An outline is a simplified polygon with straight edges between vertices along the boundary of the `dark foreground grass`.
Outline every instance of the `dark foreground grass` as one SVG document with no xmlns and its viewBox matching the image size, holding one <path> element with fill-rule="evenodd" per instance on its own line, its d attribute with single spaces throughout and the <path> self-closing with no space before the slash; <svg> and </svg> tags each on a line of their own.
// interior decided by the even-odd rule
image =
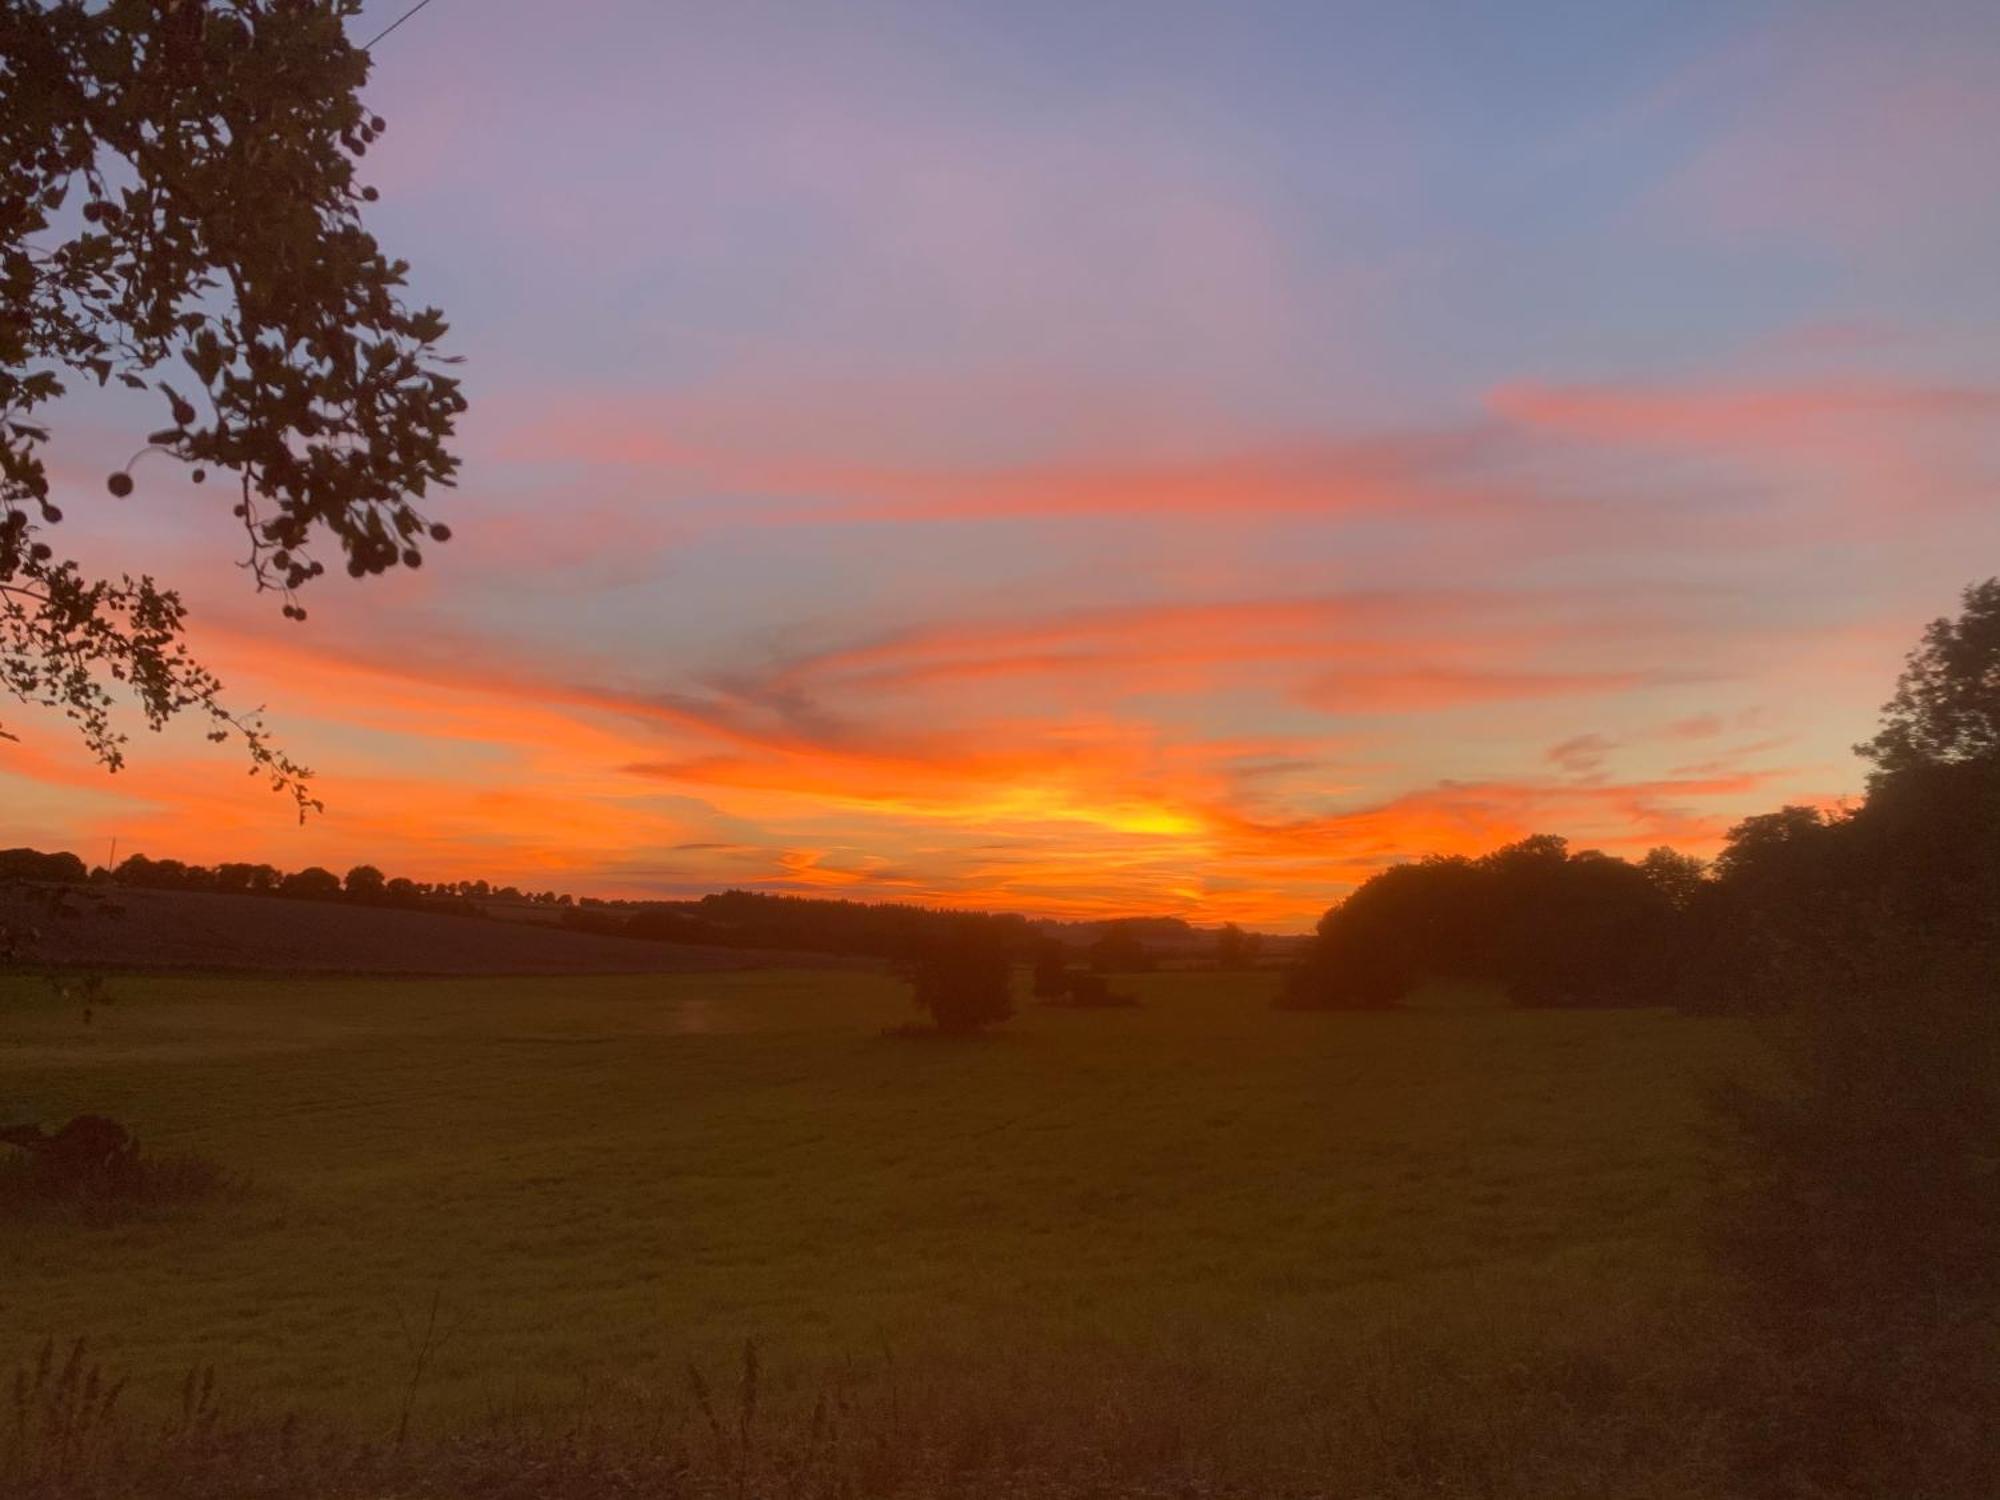
<svg viewBox="0 0 2000 1500">
<path fill-rule="evenodd" d="M 17 1379 L 13 1433 L 0 1445 L 0 1478 L 20 1500 L 157 1496 L 296 1496 L 311 1500 L 406 1496 L 1238 1496 L 1627 1497 L 1662 1500 L 1736 1494 L 1732 1386 L 1743 1382 L 1720 1358 L 1698 1361 L 1687 1329 L 1651 1320 L 1573 1329 L 1525 1348 L 1419 1338 L 1349 1340 L 1303 1368 L 997 1359 L 959 1368 L 878 1358 L 823 1370 L 809 1387 L 772 1379 L 750 1348 L 733 1367 L 693 1368 L 667 1390 L 615 1379 L 566 1401 L 507 1407 L 402 1440 L 337 1424 L 235 1413 L 206 1371 L 188 1377 L 164 1417 L 135 1421 L 123 1410 L 123 1392 L 80 1351 L 47 1351 Z"/>
<path fill-rule="evenodd" d="M 1743 1371 L 1697 1253 L 1702 1088 L 1746 1046 L 1740 1028 L 1660 1014 L 1274 1015 L 1263 975 L 1160 975 L 1134 981 L 1142 1007 L 1097 1013 L 1030 1008 L 989 1039 L 913 1047 L 879 1035 L 908 1014 L 904 988 L 864 974 L 754 974 L 566 981 L 384 982 L 121 981 L 118 1006 L 91 1026 L 23 994 L 0 997 L 0 1096 L 44 1119 L 89 1109 L 117 1116 L 163 1150 L 196 1151 L 254 1179 L 256 1192 L 155 1221 L 0 1233 L 0 1352 L 87 1336 L 91 1363 L 132 1378 L 90 1440 L 32 1436 L 64 1430 L 33 1397 L 17 1410 L 11 1479 L 56 1493 L 501 1494 L 1229 1493 L 1723 1495 L 1729 1382 Z M 215 1368 L 209 1416 L 177 1414 L 185 1371 Z M 745 1403 L 744 1340 L 759 1350 L 754 1402 Z"/>
<path fill-rule="evenodd" d="M 0 1153 L 0 1226 L 17 1235 L 35 1231 L 47 1233 L 64 1222 L 95 1228 L 151 1219 L 163 1219 L 249 1192 L 249 1185 L 234 1178 L 217 1163 L 196 1153 L 141 1154 L 111 1171 L 92 1173 L 74 1180 L 53 1174 L 38 1158 L 23 1151 Z"/>
</svg>

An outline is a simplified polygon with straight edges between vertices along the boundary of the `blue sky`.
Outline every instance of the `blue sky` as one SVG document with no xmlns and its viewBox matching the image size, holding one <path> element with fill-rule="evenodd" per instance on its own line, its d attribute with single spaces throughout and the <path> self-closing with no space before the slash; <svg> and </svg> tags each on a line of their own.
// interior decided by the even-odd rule
<svg viewBox="0 0 2000 1500">
<path fill-rule="evenodd" d="M 303 630 L 245 594 L 214 499 L 165 474 L 122 511 L 98 504 L 111 415 L 87 412 L 65 435 L 76 544 L 93 563 L 154 566 L 187 585 L 201 641 L 321 775 L 329 812 L 302 830 L 213 752 L 169 736 L 108 782 L 46 725 L 0 751 L 0 835 L 47 846 L 108 839 L 184 857 L 346 862 L 635 895 L 742 885 L 1066 913 L 1137 909 L 1296 927 L 1384 861 L 1548 830 L 1630 854 L 1660 842 L 1708 852 L 1734 817 L 1790 799 L 1835 801 L 1860 785 L 1851 756 L 1920 626 L 1997 563 L 2000 15 L 1989 6 L 577 5 L 437 0 L 380 46 L 368 100 L 391 124 L 365 171 L 383 190 L 370 222 L 452 320 L 472 399 L 451 549 L 420 575 L 320 587 Z"/>
</svg>

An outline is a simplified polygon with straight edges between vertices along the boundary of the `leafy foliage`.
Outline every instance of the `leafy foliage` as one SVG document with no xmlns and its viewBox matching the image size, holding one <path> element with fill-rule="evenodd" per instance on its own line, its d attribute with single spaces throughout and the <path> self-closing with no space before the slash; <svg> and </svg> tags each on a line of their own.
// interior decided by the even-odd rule
<svg viewBox="0 0 2000 1500">
<path fill-rule="evenodd" d="M 931 937 L 912 969 L 915 1005 L 931 1017 L 939 1032 L 965 1035 L 1006 1019 L 1013 1014 L 1010 955 L 1004 939 L 991 923 L 975 916 L 949 920 Z"/>
<path fill-rule="evenodd" d="M 2000 578 L 1990 578 L 1963 590 L 1961 616 L 1934 620 L 1908 659 L 1893 698 L 1883 707 L 1884 721 L 1877 735 L 1855 749 L 1877 766 L 1874 784 L 1906 771 L 1974 762 L 2000 762 Z"/>
<path fill-rule="evenodd" d="M 367 902 L 377 902 L 385 899 L 387 887 L 386 877 L 380 869 L 372 865 L 362 864 L 349 869 L 343 881 L 343 889 L 349 899 Z"/>
<path fill-rule="evenodd" d="M 314 547 L 329 538 L 353 577 L 422 564 L 424 544 L 450 536 L 416 507 L 458 467 L 446 444 L 465 402 L 437 347 L 447 329 L 439 310 L 404 306 L 405 263 L 386 258 L 361 224 L 360 205 L 378 196 L 356 180 L 356 163 L 385 127 L 358 100 L 370 61 L 343 30 L 359 0 L 115 0 L 103 5 L 0 0 L 0 161 L 0 589 L 0 683 L 19 700 L 64 712 L 105 767 L 122 767 L 126 739 L 113 722 L 117 685 L 129 691 L 152 729 L 185 711 L 205 717 L 212 740 L 241 739 L 258 771 L 307 811 L 309 772 L 274 747 L 258 720 L 225 707 L 220 682 L 186 648 L 181 598 L 146 575 L 94 580 L 56 553 L 44 533 L 62 519 L 43 454 L 51 433 L 39 414 L 78 377 L 156 394 L 168 417 L 145 446 L 226 482 L 256 588 L 280 593 L 287 618 L 305 617 L 296 592 L 326 570 Z M 117 499 L 136 488 L 128 466 L 106 484 Z"/>
<path fill-rule="evenodd" d="M 1661 850 L 1640 867 L 1594 851 L 1572 852 L 1560 837 L 1539 834 L 1475 859 L 1436 856 L 1379 872 L 1321 920 L 1312 945 L 1290 980 L 1282 1002 L 1296 1008 L 1389 1009 L 1429 978 L 1498 984 L 1519 1004 L 1545 1007 L 1657 1003 L 1664 989 L 1663 961 L 1680 928 L 1679 901 L 1686 868 L 1682 858 Z"/>
<path fill-rule="evenodd" d="M 331 871 L 319 866 L 310 866 L 284 876 L 279 886 L 279 894 L 304 899 L 329 900 L 338 898 L 342 892 L 342 881 Z"/>
<path fill-rule="evenodd" d="M 16 1149 L 0 1152 L 0 1218 L 43 1214 L 51 1208 L 79 1210 L 85 1224 L 108 1225 L 148 1210 L 165 1209 L 242 1187 L 211 1161 L 192 1153 L 162 1154 L 146 1152 L 123 1124 L 101 1115 L 78 1115 L 51 1132 L 35 1124 L 0 1126 L 0 1145 Z"/>
</svg>

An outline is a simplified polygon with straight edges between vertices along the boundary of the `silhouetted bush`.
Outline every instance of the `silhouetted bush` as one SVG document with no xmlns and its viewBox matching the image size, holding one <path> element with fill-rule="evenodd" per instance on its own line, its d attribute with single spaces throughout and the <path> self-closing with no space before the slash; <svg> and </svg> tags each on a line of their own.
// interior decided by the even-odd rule
<svg viewBox="0 0 2000 1500">
<path fill-rule="evenodd" d="M 68 851 L 44 852 L 26 848 L 16 848 L 0 851 L 0 881 L 15 880 L 71 884 L 81 884 L 88 878 L 88 872 L 82 858 Z"/>
<path fill-rule="evenodd" d="M 971 917 L 953 920 L 932 936 L 910 971 L 915 1003 L 945 1034 L 966 1034 L 1012 1016 L 1012 970 L 1007 945 L 988 923 Z"/>
<path fill-rule="evenodd" d="M 208 1197 L 235 1186 L 225 1172 L 207 1159 L 187 1153 L 162 1156 L 146 1154 L 124 1126 L 101 1115 L 79 1115 L 52 1133 L 32 1124 L 0 1128 L 0 1143 L 17 1148 L 0 1159 L 0 1213 L 68 1205 L 86 1210 L 86 1217 L 115 1217 L 117 1211 L 169 1206 Z"/>
<path fill-rule="evenodd" d="M 1278 1003 L 1291 1008 L 1386 1009 L 1397 1005 L 1423 981 L 1437 979 L 1490 983 L 1502 987 L 1517 1005 L 1582 1006 L 1656 1004 L 1666 997 L 1685 915 L 1649 869 L 1590 850 L 1572 854 L 1562 838 L 1539 834 L 1476 859 L 1434 857 L 1380 871 L 1322 919 L 1310 947 L 1289 976 Z M 1662 859 L 1653 869 L 1680 869 Z"/>
<path fill-rule="evenodd" d="M 323 867 L 311 866 L 282 877 L 278 890 L 281 895 L 294 898 L 327 900 L 337 898 L 343 893 L 340 877 Z"/>
<path fill-rule="evenodd" d="M 351 867 L 341 884 L 347 899 L 365 903 L 378 904 L 385 899 L 387 892 L 387 880 L 382 871 L 375 866 L 364 864 Z"/>
</svg>

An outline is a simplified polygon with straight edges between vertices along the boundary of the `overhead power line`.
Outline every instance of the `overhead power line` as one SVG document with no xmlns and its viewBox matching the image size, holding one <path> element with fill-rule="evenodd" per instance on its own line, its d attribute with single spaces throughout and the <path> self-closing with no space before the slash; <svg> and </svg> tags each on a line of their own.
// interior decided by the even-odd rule
<svg viewBox="0 0 2000 1500">
<path fill-rule="evenodd" d="M 417 2 L 390 24 L 363 45 L 362 50 L 369 50 L 431 3 L 431 0 L 417 0 Z"/>
</svg>

